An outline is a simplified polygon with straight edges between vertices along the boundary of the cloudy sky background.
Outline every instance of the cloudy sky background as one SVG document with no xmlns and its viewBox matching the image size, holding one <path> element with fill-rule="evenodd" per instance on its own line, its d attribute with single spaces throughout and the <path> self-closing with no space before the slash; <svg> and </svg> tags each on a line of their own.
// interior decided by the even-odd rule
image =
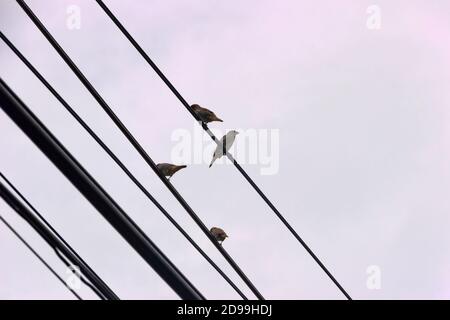
<svg viewBox="0 0 450 320">
<path fill-rule="evenodd" d="M 214 110 L 226 122 L 210 126 L 219 129 L 280 129 L 280 167 L 277 175 L 260 175 L 260 165 L 244 165 L 245 169 L 275 204 L 346 289 L 355 299 L 450 299 L 450 151 L 450 106 L 450 4 L 443 1 L 326 1 L 132 1 L 108 0 L 107 4 L 190 103 L 196 102 Z M 175 129 L 193 130 L 195 123 L 190 115 L 121 34 L 93 0 L 28 0 L 27 2 L 156 162 L 169 162 L 174 142 L 170 140 Z M 229 165 L 196 164 L 176 175 L 172 182 L 208 226 L 222 226 L 230 236 L 223 245 L 267 299 L 342 299 L 343 296 L 237 171 Z M 178 297 L 130 247 L 4 114 L 0 112 L 0 168 L 122 299 L 169 299 Z M 208 299 L 239 297 L 131 182 L 5 45 L 0 43 L 0 75 L 103 186 Z M 195 224 L 129 144 L 15 2 L 2 0 L 0 4 L 0 29 L 46 77 L 137 176 L 146 187 L 249 296 L 253 296 Z M 4 226 L 0 224 L 0 298 L 67 299 L 74 298 Z M 48 260 L 65 277 L 65 267 L 39 237 L 1 200 L 0 211 Z M 374 3 L 382 9 L 381 30 L 368 30 L 366 9 Z M 78 5 L 81 9 L 81 30 L 69 30 L 66 26 L 67 6 Z M 381 267 L 381 290 L 367 289 L 367 269 L 371 264 Z M 85 298 L 96 298 L 85 286 L 80 291 Z"/>
</svg>

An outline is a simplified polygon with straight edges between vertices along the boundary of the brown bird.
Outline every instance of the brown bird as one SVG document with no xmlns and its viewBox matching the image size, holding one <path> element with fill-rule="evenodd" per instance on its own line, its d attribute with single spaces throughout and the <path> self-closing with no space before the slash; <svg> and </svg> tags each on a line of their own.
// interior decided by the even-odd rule
<svg viewBox="0 0 450 320">
<path fill-rule="evenodd" d="M 214 121 L 223 122 L 223 120 L 222 120 L 215 115 L 215 113 L 205 108 L 200 107 L 198 104 L 193 104 L 191 107 L 198 116 L 202 122 L 203 121 L 205 123 L 213 122 Z"/>
<path fill-rule="evenodd" d="M 168 177 L 168 180 L 178 171 L 182 169 L 188 167 L 185 165 L 175 165 L 167 163 L 161 163 L 156 165 L 159 171 L 166 177 Z"/>
<path fill-rule="evenodd" d="M 220 228 L 216 227 L 212 227 L 210 231 L 210 232 L 219 243 L 220 244 L 224 243 L 223 242 L 228 236 L 225 232 L 225 231 Z"/>
</svg>

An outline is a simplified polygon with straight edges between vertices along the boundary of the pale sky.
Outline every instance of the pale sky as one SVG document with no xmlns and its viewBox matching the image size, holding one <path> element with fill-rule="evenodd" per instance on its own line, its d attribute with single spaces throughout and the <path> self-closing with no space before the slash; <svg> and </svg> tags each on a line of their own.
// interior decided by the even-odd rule
<svg viewBox="0 0 450 320">
<path fill-rule="evenodd" d="M 438 0 L 267 1 L 178 1 L 108 0 L 104 1 L 140 43 L 189 103 L 198 103 L 215 111 L 224 122 L 210 125 L 220 131 L 235 129 L 279 130 L 279 172 L 274 175 L 261 175 L 260 164 L 242 165 L 354 299 L 450 299 L 450 128 L 450 3 Z M 93 0 L 30 0 L 26 1 L 156 162 L 169 162 L 175 142 L 170 137 L 178 129 L 193 131 L 195 124 L 191 116 Z M 175 175 L 172 182 L 208 226 L 220 226 L 230 235 L 223 245 L 267 299 L 343 299 L 339 291 L 233 166 L 218 164 L 209 169 L 206 163 L 192 165 Z M 0 168 L 122 299 L 177 299 L 176 295 L 144 262 L 13 123 L 0 111 Z M 0 75 L 18 95 L 206 297 L 210 299 L 239 299 L 234 291 L 158 211 L 3 43 L 0 43 Z M 10 39 L 117 154 L 148 189 L 249 297 L 254 297 L 197 226 L 131 146 L 14 1 L 0 0 L 0 30 Z M 0 299 L 70 299 L 74 298 L 4 226 L 0 224 Z M 0 199 L 0 211 L 65 278 L 65 267 L 43 241 Z M 81 9 L 81 29 L 71 31 L 66 24 L 68 6 L 75 5 Z M 367 29 L 368 6 L 377 5 L 381 11 L 381 29 Z M 381 289 L 368 289 L 366 268 L 376 265 L 381 272 Z M 79 292 L 86 298 L 96 298 L 85 286 Z"/>
</svg>

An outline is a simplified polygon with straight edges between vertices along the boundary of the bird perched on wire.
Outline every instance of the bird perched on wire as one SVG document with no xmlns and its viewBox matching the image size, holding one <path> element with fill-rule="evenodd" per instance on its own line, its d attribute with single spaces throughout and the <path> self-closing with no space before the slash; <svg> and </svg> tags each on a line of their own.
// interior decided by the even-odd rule
<svg viewBox="0 0 450 320">
<path fill-rule="evenodd" d="M 193 110 L 198 116 L 202 122 L 207 123 L 215 121 L 222 122 L 224 121 L 222 120 L 215 115 L 215 113 L 205 108 L 203 108 L 199 105 L 198 104 L 194 104 L 190 106 Z"/>
<path fill-rule="evenodd" d="M 239 133 L 238 131 L 232 130 L 222 137 L 222 138 L 218 144 L 214 153 L 213 156 L 212 162 L 210 163 L 209 167 L 211 167 L 215 161 L 227 153 L 231 147 L 234 142 L 236 137 Z"/>
<path fill-rule="evenodd" d="M 213 236 L 219 243 L 220 244 L 224 243 L 223 242 L 228 236 L 223 229 L 216 227 L 212 227 L 210 231 L 210 232 Z"/>
<path fill-rule="evenodd" d="M 178 171 L 184 168 L 186 168 L 186 165 L 177 165 L 166 163 L 159 163 L 161 164 L 157 164 L 157 167 L 160 172 L 166 177 L 168 177 L 168 180 Z"/>
</svg>

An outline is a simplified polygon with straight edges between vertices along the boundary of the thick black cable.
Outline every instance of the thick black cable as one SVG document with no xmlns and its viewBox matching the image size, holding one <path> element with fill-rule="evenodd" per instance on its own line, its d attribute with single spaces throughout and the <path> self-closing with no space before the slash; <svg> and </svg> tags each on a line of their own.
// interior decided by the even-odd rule
<svg viewBox="0 0 450 320">
<path fill-rule="evenodd" d="M 243 299 L 247 299 L 245 295 L 208 255 L 200 247 L 166 210 L 162 206 L 139 181 L 127 168 L 105 143 L 97 135 L 66 101 L 50 84 L 38 71 L 13 44 L 0 30 L 0 37 L 7 45 L 52 94 L 101 147 L 124 172 L 144 194 L 163 214 L 207 261 L 233 288 Z M 27 201 L 27 203 L 34 212 L 45 221 L 37 211 Z M 8 180 L 4 178 L 7 183 L 9 184 Z M 0 176 L 3 176 L 0 171 Z M 20 195 L 20 193 L 16 191 Z"/>
<path fill-rule="evenodd" d="M 158 169 L 153 161 L 142 147 L 117 116 L 97 91 L 71 59 L 49 32 L 33 12 L 23 0 L 16 0 L 20 6 L 67 64 L 108 115 L 128 140 L 138 152 L 166 186 L 205 234 L 221 253 L 228 262 L 252 291 L 258 299 L 264 300 L 264 298 L 254 285 L 228 253 L 217 241 L 211 234 L 206 226 L 183 198 L 168 180 L 162 174 Z"/>
<path fill-rule="evenodd" d="M 57 274 L 57 273 L 39 254 L 12 226 L 0 215 L 0 219 L 11 232 L 34 254 L 32 255 L 36 256 L 44 265 L 62 284 L 79 300 L 84 300 Z"/>
<path fill-rule="evenodd" d="M 53 227 L 44 217 L 27 199 L 14 185 L 0 170 L 0 176 L 6 183 L 19 197 L 31 210 L 34 213 L 38 216 L 40 220 L 44 223 L 47 228 L 51 230 L 54 234 L 72 253 L 75 256 L 86 266 L 92 274 L 99 278 L 99 277 L 82 258 L 78 254 Z M 83 274 L 82 278 L 80 275 L 80 280 L 84 283 L 101 298 L 107 299 L 107 297 L 103 295 L 102 291 L 99 289 L 86 278 L 86 280 Z M 74 262 L 69 262 L 59 250 L 55 247 L 53 247 L 56 254 L 60 259 L 67 267 L 71 267 Z"/>
<path fill-rule="evenodd" d="M 22 131 L 48 158 L 73 185 L 97 210 L 122 237 L 173 290 L 183 299 L 192 300 L 204 300 L 203 296 L 195 287 L 135 223 L 100 185 L 69 152 L 9 87 L 0 77 L 0 107 L 8 116 Z M 25 206 L 22 210 L 30 212 Z M 21 201 L 17 206 L 22 205 Z"/>
<path fill-rule="evenodd" d="M 158 75 L 196 120 L 200 123 L 203 128 L 218 145 L 220 142 L 208 128 L 207 124 L 203 123 L 187 102 L 148 55 L 109 9 L 102 0 L 95 0 L 99 5 L 135 48 Z M 228 158 L 245 178 L 276 215 L 312 257 L 316 262 L 345 296 L 347 299 L 351 300 L 351 296 L 346 291 L 304 241 L 290 224 L 262 191 L 239 164 L 230 153 L 226 152 Z"/>
<path fill-rule="evenodd" d="M 80 274 L 74 269 L 73 268 L 73 264 L 56 248 L 54 248 L 55 253 L 64 264 L 71 270 L 73 274 L 77 277 L 87 286 L 95 293 L 100 297 L 103 297 L 103 300 L 107 299 L 106 298 L 105 296 L 104 298 L 101 291 L 92 284 L 89 282 Z"/>
<path fill-rule="evenodd" d="M 0 196 L 31 226 L 52 249 L 56 251 L 59 251 L 70 260 L 73 266 L 77 266 L 90 282 L 95 284 L 96 289 L 93 291 L 103 300 L 108 299 L 113 300 L 117 300 L 119 299 L 111 289 L 105 284 L 101 278 L 86 265 L 84 261 L 80 260 L 74 253 L 68 249 L 65 245 L 44 223 L 37 217 L 0 181 Z M 64 263 L 65 263 L 65 260 L 61 259 Z M 3 104 L 0 107 L 3 108 Z M 62 257 L 59 254 L 58 257 Z"/>
</svg>

